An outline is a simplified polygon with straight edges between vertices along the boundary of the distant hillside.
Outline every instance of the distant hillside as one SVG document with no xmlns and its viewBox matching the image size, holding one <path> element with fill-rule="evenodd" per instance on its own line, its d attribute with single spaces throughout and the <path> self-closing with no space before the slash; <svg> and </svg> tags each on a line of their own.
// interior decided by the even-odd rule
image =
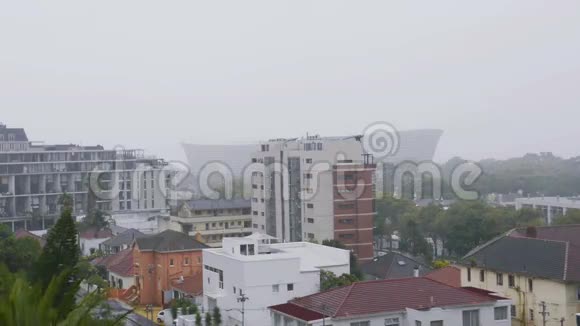
<svg viewBox="0 0 580 326">
<path fill-rule="evenodd" d="M 565 159 L 555 156 L 550 153 L 543 153 L 539 154 L 527 154 L 522 157 L 503 160 L 488 159 L 478 162 L 484 173 L 473 187 L 483 194 L 496 193 L 514 193 L 520 191 L 525 195 L 568 196 L 580 194 L 580 157 Z M 448 177 L 453 169 L 464 160 L 460 158 L 453 158 L 443 165 L 444 176 Z"/>
</svg>

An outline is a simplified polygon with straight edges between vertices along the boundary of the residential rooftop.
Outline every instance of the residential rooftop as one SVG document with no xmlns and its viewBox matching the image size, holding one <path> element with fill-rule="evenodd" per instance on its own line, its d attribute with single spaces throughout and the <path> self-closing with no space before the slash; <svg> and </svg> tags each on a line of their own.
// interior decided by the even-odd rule
<svg viewBox="0 0 580 326">
<path fill-rule="evenodd" d="M 135 242 L 140 251 L 169 252 L 182 251 L 199 250 L 204 249 L 209 247 L 203 243 L 198 241 L 192 236 L 179 232 L 171 230 L 167 230 L 157 234 L 145 236 L 136 239 Z"/>
<path fill-rule="evenodd" d="M 476 248 L 465 256 L 462 263 L 469 266 L 473 265 L 502 272 L 523 274 L 548 279 L 576 282 L 580 282 L 580 225 L 563 225 L 559 226 L 551 226 L 514 229 Z"/>
<path fill-rule="evenodd" d="M 411 257 L 396 251 L 390 251 L 382 256 L 376 257 L 372 260 L 360 266 L 363 273 L 378 279 L 391 279 L 413 277 L 415 272 L 415 268 L 418 268 L 419 275 L 422 276 L 428 273 L 432 270 L 428 265 L 416 258 Z"/>
<path fill-rule="evenodd" d="M 300 298 L 295 299 L 285 304 L 270 307 L 270 309 L 307 321 L 319 320 L 323 314 L 332 318 L 364 316 L 376 314 L 405 311 L 406 309 L 425 310 L 436 308 L 493 304 L 499 300 L 503 299 L 491 294 L 467 288 L 457 288 L 426 278 L 404 278 L 406 279 L 382 280 L 361 282 Z"/>
</svg>

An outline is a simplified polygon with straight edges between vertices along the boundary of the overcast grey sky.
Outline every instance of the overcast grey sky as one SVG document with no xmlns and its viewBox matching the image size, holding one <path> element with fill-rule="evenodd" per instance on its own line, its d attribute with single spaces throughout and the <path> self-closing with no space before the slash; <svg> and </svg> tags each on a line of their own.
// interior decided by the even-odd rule
<svg viewBox="0 0 580 326">
<path fill-rule="evenodd" d="M 0 120 L 11 126 L 25 127 L 33 140 L 140 147 L 169 159 L 181 158 L 179 142 L 214 143 L 240 142 L 270 138 L 299 136 L 308 132 L 329 135 L 360 133 L 368 122 L 387 120 L 400 129 L 439 128 L 445 131 L 437 153 L 438 160 L 457 155 L 472 159 L 516 156 L 528 152 L 551 151 L 564 156 L 580 155 L 580 15 L 580 0 L 398 1 L 298 1 L 192 1 L 50 1 L 0 0 Z"/>
</svg>

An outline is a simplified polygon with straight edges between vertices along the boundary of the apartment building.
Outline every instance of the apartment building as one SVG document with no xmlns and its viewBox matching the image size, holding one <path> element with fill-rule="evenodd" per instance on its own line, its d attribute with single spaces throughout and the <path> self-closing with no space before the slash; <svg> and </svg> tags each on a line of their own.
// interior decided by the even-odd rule
<svg viewBox="0 0 580 326">
<path fill-rule="evenodd" d="M 195 200 L 184 202 L 171 212 L 171 217 L 159 220 L 159 230 L 164 230 L 169 229 L 185 233 L 194 236 L 199 236 L 202 241 L 209 246 L 214 247 L 220 247 L 224 237 L 245 237 L 252 234 L 252 225 L 251 204 L 250 200 L 239 199 L 225 200 Z"/>
<path fill-rule="evenodd" d="M 373 256 L 372 223 L 375 212 L 374 197 L 374 173 L 376 168 L 372 156 L 364 154 L 360 136 L 346 137 L 329 137 L 309 136 L 301 139 L 274 139 L 260 145 L 260 151 L 255 154 L 253 161 L 259 166 L 252 174 L 252 214 L 254 230 L 277 238 L 284 242 L 305 241 L 321 242 L 328 239 L 337 239 L 355 252 L 359 260 L 370 260 Z"/>
<path fill-rule="evenodd" d="M 101 146 L 56 145 L 37 144 L 30 142 L 24 128 L 10 128 L 0 124 L 0 223 L 8 224 L 13 230 L 22 229 L 38 230 L 50 227 L 59 216 L 62 206 L 59 200 L 64 191 L 71 196 L 73 203 L 73 214 L 79 216 L 85 215 L 89 210 L 98 209 L 112 215 L 132 213 L 137 214 L 158 214 L 167 210 L 166 199 L 158 185 L 167 181 L 160 169 L 167 163 L 155 158 L 147 158 L 142 150 L 106 149 Z"/>
<path fill-rule="evenodd" d="M 327 270 L 339 275 L 350 272 L 349 251 L 306 242 L 282 243 L 272 243 L 272 237 L 256 233 L 249 237 L 243 238 L 224 238 L 222 248 L 207 249 L 203 251 L 204 310 L 211 311 L 215 307 L 220 307 L 224 326 L 239 326 L 243 325 L 262 326 L 271 325 L 267 307 L 276 304 L 282 304 L 293 298 L 317 293 L 320 289 L 320 270 Z M 241 313 L 243 303 L 244 314 Z"/>
<path fill-rule="evenodd" d="M 490 291 L 513 300 L 510 312 L 513 326 L 543 325 L 543 319 L 546 318 L 546 325 L 577 326 L 576 316 L 580 313 L 580 225 L 565 225 L 512 230 L 475 249 L 464 258 L 461 268 L 461 284 Z"/>
<path fill-rule="evenodd" d="M 300 297 L 280 305 L 270 306 L 272 326 L 321 326 L 325 325 L 342 326 L 490 326 L 510 326 L 508 311 L 512 301 L 477 289 L 457 288 L 425 278 L 407 278 L 401 279 L 360 282 L 344 287 L 338 288 L 304 297 Z"/>
</svg>

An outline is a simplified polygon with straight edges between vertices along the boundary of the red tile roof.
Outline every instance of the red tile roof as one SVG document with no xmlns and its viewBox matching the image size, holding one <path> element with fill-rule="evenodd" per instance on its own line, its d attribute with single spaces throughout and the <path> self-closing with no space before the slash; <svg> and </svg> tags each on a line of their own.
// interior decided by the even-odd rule
<svg viewBox="0 0 580 326">
<path fill-rule="evenodd" d="M 427 278 L 411 278 L 362 282 L 355 283 L 351 285 L 292 300 L 289 304 L 314 312 L 332 317 L 349 317 L 400 311 L 408 308 L 418 310 L 436 307 L 445 307 L 463 305 L 475 305 L 491 303 L 497 301 L 497 297 L 447 285 Z M 298 312 L 296 318 L 300 319 L 307 315 L 303 312 Z M 288 314 L 290 308 L 284 306 L 285 311 L 279 311 Z M 277 310 L 276 306 L 270 308 Z"/>
<path fill-rule="evenodd" d="M 95 265 L 99 265 L 103 266 L 110 272 L 123 276 L 127 277 L 134 276 L 134 269 L 133 271 L 134 264 L 132 251 L 130 248 L 125 250 L 121 251 L 116 254 L 95 259 L 93 262 Z"/>
<path fill-rule="evenodd" d="M 111 230 L 109 229 L 104 229 L 98 230 L 94 229 L 90 229 L 80 233 L 80 238 L 85 239 L 102 239 L 111 238 L 113 235 Z"/>
<path fill-rule="evenodd" d="M 14 234 L 16 239 L 27 238 L 31 238 L 38 241 L 41 247 L 44 247 L 46 241 L 45 239 L 30 232 L 22 229 L 18 230 Z"/>
<path fill-rule="evenodd" d="M 308 322 L 322 319 L 324 316 L 320 313 L 307 309 L 291 303 L 288 303 L 270 307 L 270 309 L 275 310 L 282 313 L 287 315 L 292 316 L 303 321 Z"/>
<path fill-rule="evenodd" d="M 172 280 L 172 287 L 184 293 L 189 294 L 193 296 L 197 296 L 203 293 L 203 277 L 202 273 L 198 273 L 193 276 L 188 276 L 183 278 L 183 282 L 179 279 Z"/>
<path fill-rule="evenodd" d="M 435 270 L 424 276 L 427 278 L 433 280 L 455 287 L 461 287 L 461 271 L 458 267 L 452 266 L 448 266 L 443 268 Z"/>
</svg>

